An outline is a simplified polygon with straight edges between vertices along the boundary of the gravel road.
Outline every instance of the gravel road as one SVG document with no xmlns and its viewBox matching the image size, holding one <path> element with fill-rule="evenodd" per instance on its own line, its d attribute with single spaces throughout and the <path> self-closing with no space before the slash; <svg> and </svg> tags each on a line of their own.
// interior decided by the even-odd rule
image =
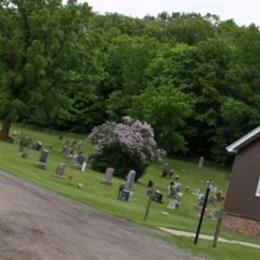
<svg viewBox="0 0 260 260">
<path fill-rule="evenodd" d="M 8 260 L 97 260 L 151 260 L 194 259 L 192 256 L 178 248 L 169 245 L 153 236 L 151 231 L 137 226 L 126 221 L 102 215 L 102 214 L 53 193 L 23 182 L 23 181 L 3 173 L 0 173 L 0 260 Z"/>
</svg>

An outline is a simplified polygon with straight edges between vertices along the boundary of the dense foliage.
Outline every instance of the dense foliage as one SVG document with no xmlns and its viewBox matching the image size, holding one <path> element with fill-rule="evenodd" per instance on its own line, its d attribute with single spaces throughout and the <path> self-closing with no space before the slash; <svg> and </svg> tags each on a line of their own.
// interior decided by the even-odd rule
<svg viewBox="0 0 260 260">
<path fill-rule="evenodd" d="M 89 137 L 90 142 L 96 146 L 96 152 L 92 157 L 92 162 L 91 164 L 92 168 L 98 171 L 105 172 L 106 168 L 111 167 L 115 169 L 114 175 L 123 178 L 127 175 L 130 170 L 135 170 L 137 174 L 135 179 L 139 179 L 145 172 L 150 163 L 159 159 L 161 152 L 157 147 L 157 143 L 154 139 L 154 134 L 153 130 L 149 124 L 138 121 L 134 121 L 134 123 L 130 117 L 125 117 L 123 123 L 107 122 L 99 126 L 94 127 Z"/>
<path fill-rule="evenodd" d="M 108 121 L 118 121 L 122 116 L 127 115 L 147 121 L 155 130 L 157 142 L 170 153 L 181 153 L 193 157 L 205 156 L 212 161 L 226 163 L 228 158 L 224 147 L 260 123 L 260 32 L 258 27 L 254 25 L 239 27 L 233 20 L 221 21 L 214 15 L 202 16 L 198 14 L 162 13 L 156 17 L 148 16 L 140 19 L 114 14 L 100 15 L 93 13 L 87 4 L 82 5 L 72 0 L 65 5 L 59 0 L 42 1 L 2 0 L 0 4 L 0 103 L 0 116 L 3 121 L 25 120 L 32 123 L 81 132 L 90 132 L 93 127 Z"/>
</svg>

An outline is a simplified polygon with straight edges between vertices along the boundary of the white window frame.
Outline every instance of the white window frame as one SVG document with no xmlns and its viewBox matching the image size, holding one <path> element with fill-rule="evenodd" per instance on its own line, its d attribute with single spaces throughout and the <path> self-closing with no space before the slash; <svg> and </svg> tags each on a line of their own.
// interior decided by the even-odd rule
<svg viewBox="0 0 260 260">
<path fill-rule="evenodd" d="M 260 197 L 260 178 L 259 176 L 258 183 L 255 196 L 258 197 Z"/>
</svg>

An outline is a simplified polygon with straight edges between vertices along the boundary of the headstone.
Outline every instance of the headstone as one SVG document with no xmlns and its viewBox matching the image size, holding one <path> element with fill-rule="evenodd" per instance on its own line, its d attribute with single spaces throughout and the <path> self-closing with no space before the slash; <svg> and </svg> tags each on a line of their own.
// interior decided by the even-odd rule
<svg viewBox="0 0 260 260">
<path fill-rule="evenodd" d="M 85 162 L 86 158 L 84 154 L 79 154 L 77 160 L 77 162 L 81 165 Z"/>
<path fill-rule="evenodd" d="M 69 158 L 70 154 L 70 150 L 68 145 L 66 144 L 63 145 L 63 150 L 62 150 L 64 157 Z"/>
<path fill-rule="evenodd" d="M 76 159 L 76 168 L 82 170 L 82 166 L 84 162 L 85 164 L 86 160 L 86 156 L 82 153 L 78 154 L 78 155 Z"/>
<path fill-rule="evenodd" d="M 120 192 L 120 189 L 118 195 L 118 199 L 122 201 L 128 201 L 129 200 L 130 192 L 124 189 L 122 190 Z"/>
<path fill-rule="evenodd" d="M 26 159 L 27 159 L 28 155 L 28 154 L 24 149 L 21 154 L 21 158 Z"/>
<path fill-rule="evenodd" d="M 196 196 L 197 198 L 199 196 L 201 192 L 199 188 L 195 188 L 192 193 L 192 195 Z"/>
<path fill-rule="evenodd" d="M 107 168 L 103 179 L 102 182 L 109 185 L 112 185 L 112 181 L 114 170 L 113 168 Z"/>
<path fill-rule="evenodd" d="M 38 163 L 38 167 L 42 169 L 46 169 L 46 165 L 48 156 L 48 152 L 49 154 L 48 150 L 43 150 L 41 153 Z"/>
<path fill-rule="evenodd" d="M 167 208 L 170 209 L 176 209 L 178 206 L 178 201 L 175 199 L 170 199 L 169 203 Z"/>
<path fill-rule="evenodd" d="M 20 148 L 21 154 L 21 158 L 26 159 L 28 156 L 28 154 L 25 148 L 26 147 L 21 146 Z"/>
<path fill-rule="evenodd" d="M 81 167 L 81 171 L 84 172 L 85 172 L 87 165 L 87 164 L 88 163 L 84 162 Z"/>
<path fill-rule="evenodd" d="M 170 179 L 173 177 L 174 173 L 172 170 L 169 170 L 167 174 L 167 178 Z"/>
<path fill-rule="evenodd" d="M 200 157 L 198 164 L 198 168 L 203 168 L 204 162 L 204 157 L 202 157 L 204 156 Z"/>
<path fill-rule="evenodd" d="M 162 202 L 163 196 L 159 191 L 156 191 L 153 196 L 152 199 L 153 201 L 159 203 L 164 203 Z"/>
<path fill-rule="evenodd" d="M 166 162 L 162 167 L 162 177 L 166 177 L 168 174 L 170 170 L 169 166 Z"/>
<path fill-rule="evenodd" d="M 218 187 L 217 186 L 213 186 L 211 189 L 212 194 L 213 193 L 217 193 L 218 191 Z"/>
<path fill-rule="evenodd" d="M 56 177 L 64 178 L 65 170 L 65 163 L 61 162 L 62 163 L 59 163 L 56 169 L 55 174 Z"/>
<path fill-rule="evenodd" d="M 182 184 L 179 182 L 175 182 L 174 187 L 177 192 L 180 192 L 182 187 Z"/>
<path fill-rule="evenodd" d="M 133 170 L 131 170 L 128 174 L 125 186 L 125 190 L 128 190 L 126 191 L 131 192 L 133 188 L 134 183 L 136 175 L 136 172 Z"/>
<path fill-rule="evenodd" d="M 182 199 L 183 195 L 183 193 L 181 192 L 177 192 L 177 200 L 180 201 Z"/>
</svg>

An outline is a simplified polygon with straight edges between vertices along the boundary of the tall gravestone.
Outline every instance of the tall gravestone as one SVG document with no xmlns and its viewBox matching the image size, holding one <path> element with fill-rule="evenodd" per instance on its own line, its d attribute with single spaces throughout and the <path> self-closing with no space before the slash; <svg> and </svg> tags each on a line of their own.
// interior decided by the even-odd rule
<svg viewBox="0 0 260 260">
<path fill-rule="evenodd" d="M 204 164 L 204 157 L 202 157 L 204 156 L 200 157 L 198 164 L 198 168 L 203 168 Z"/>
<path fill-rule="evenodd" d="M 136 175 L 136 172 L 133 170 L 131 170 L 128 174 L 126 182 L 122 190 L 120 189 L 119 188 L 118 199 L 124 201 L 128 201 L 130 194 L 133 188 L 134 183 Z"/>
<path fill-rule="evenodd" d="M 136 172 L 133 170 L 131 170 L 128 174 L 125 186 L 125 190 L 129 191 L 130 192 L 131 192 L 133 187 L 136 175 Z"/>
<path fill-rule="evenodd" d="M 38 163 L 38 167 L 42 169 L 46 169 L 46 167 L 48 156 L 48 152 L 49 154 L 48 150 L 42 150 L 40 156 Z"/>
</svg>

